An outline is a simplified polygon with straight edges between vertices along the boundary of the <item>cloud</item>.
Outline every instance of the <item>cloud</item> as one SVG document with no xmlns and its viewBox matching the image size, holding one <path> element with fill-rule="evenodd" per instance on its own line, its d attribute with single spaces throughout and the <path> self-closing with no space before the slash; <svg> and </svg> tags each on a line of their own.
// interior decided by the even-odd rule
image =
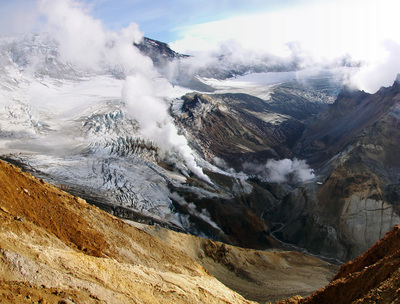
<svg viewBox="0 0 400 304">
<path fill-rule="evenodd" d="M 254 58 L 256 54 L 268 54 L 284 59 L 296 57 L 301 61 L 302 67 L 313 64 L 323 65 L 336 60 L 344 56 L 363 63 L 361 70 L 361 76 L 357 76 L 354 82 L 359 88 L 367 90 L 374 90 L 370 83 L 375 80 L 378 86 L 390 84 L 386 78 L 393 82 L 393 68 L 387 69 L 392 63 L 397 71 L 399 58 L 393 44 L 400 44 L 397 21 L 398 4 L 396 0 L 372 0 L 366 1 L 356 0 L 342 1 L 322 1 L 309 3 L 291 8 L 287 8 L 266 13 L 253 14 L 216 21 L 187 26 L 179 29 L 180 38 L 170 45 L 179 52 L 190 53 L 198 50 L 209 51 L 219 49 L 223 43 L 228 44 L 233 41 L 242 48 L 236 48 L 238 53 L 243 49 Z M 380 80 L 375 77 L 375 71 L 384 72 L 384 77 Z"/>
<path fill-rule="evenodd" d="M 369 63 L 353 76 L 352 80 L 352 84 L 359 88 L 361 88 L 366 91 L 372 93 L 376 92 L 381 86 L 388 86 L 392 85 L 396 77 L 400 72 L 400 43 L 390 40 L 386 40 L 382 45 L 383 47 L 381 57 L 377 60 Z"/>
<path fill-rule="evenodd" d="M 59 0 L 55 1 L 45 0 L 38 1 L 40 13 L 46 18 L 46 30 L 56 39 L 59 44 L 59 51 L 61 60 L 75 64 L 83 65 L 92 68 L 97 68 L 102 60 L 102 52 L 106 44 L 106 33 L 100 20 L 96 20 L 84 12 L 84 7 L 80 3 L 67 0 Z"/>
<path fill-rule="evenodd" d="M 140 41 L 143 36 L 136 24 L 132 23 L 128 26 L 118 31 L 109 31 L 105 29 L 101 21 L 90 16 L 88 10 L 82 3 L 69 0 L 39 0 L 38 3 L 40 15 L 45 19 L 44 28 L 58 44 L 58 52 L 62 61 L 92 70 L 97 71 L 102 71 L 106 65 L 113 69 L 116 65 L 126 74 L 139 70 L 143 73 L 153 70 L 152 64 L 149 59 L 141 55 L 138 50 L 132 47 L 132 43 Z"/>
<path fill-rule="evenodd" d="M 305 182 L 314 179 L 315 176 L 313 171 L 304 160 L 300 160 L 296 159 L 291 160 L 289 159 L 275 160 L 271 159 L 267 161 L 264 165 L 246 163 L 244 166 L 244 169 L 249 172 L 256 174 L 267 180 L 269 182 L 281 183 L 294 181 L 295 182 Z"/>
</svg>

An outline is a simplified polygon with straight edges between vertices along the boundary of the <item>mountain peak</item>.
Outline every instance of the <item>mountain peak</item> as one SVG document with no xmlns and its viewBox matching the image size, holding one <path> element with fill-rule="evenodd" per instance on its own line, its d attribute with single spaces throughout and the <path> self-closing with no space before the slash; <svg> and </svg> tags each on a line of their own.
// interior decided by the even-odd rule
<svg viewBox="0 0 400 304">
<path fill-rule="evenodd" d="M 399 92 L 400 90 L 400 74 L 397 74 L 396 78 L 392 86 L 394 91 Z"/>
<path fill-rule="evenodd" d="M 174 51 L 170 48 L 168 44 L 163 42 L 145 37 L 143 39 L 140 43 L 134 43 L 134 46 L 138 48 L 142 54 L 149 56 L 152 60 L 155 66 L 159 67 L 163 65 L 167 62 L 179 58 L 186 58 L 190 55 L 181 54 Z"/>
</svg>

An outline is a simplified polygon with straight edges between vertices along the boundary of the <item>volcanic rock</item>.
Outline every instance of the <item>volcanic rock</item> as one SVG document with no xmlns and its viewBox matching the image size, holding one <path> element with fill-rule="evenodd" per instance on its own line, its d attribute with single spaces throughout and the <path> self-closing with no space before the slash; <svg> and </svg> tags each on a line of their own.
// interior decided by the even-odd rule
<svg viewBox="0 0 400 304">
<path fill-rule="evenodd" d="M 399 209 L 400 199 L 398 183 L 400 179 L 400 162 L 397 156 L 400 149 L 400 135 L 398 131 L 400 126 L 400 93 L 397 80 L 392 87 L 383 88 L 374 94 L 351 90 L 347 88 L 340 93 L 334 104 L 311 120 L 294 150 L 299 157 L 307 159 L 316 172 L 318 182 L 301 186 L 302 191 L 293 192 L 272 212 L 271 217 L 275 214 L 282 214 L 289 205 L 298 212 L 284 219 L 284 226 L 276 235 L 282 240 L 307 248 L 315 253 L 346 260 L 353 258 L 365 251 L 395 225 L 400 223 Z"/>
</svg>

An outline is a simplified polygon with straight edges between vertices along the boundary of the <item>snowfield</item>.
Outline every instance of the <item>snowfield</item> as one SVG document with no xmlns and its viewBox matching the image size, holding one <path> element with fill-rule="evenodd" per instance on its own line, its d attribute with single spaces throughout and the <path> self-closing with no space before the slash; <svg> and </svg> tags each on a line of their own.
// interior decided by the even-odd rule
<svg viewBox="0 0 400 304">
<path fill-rule="evenodd" d="M 125 208 L 165 223 L 184 228 L 188 226 L 187 217 L 178 214 L 171 203 L 171 197 L 185 205 L 195 216 L 205 218 L 205 214 L 190 208 L 190 201 L 186 202 L 175 193 L 171 193 L 171 186 L 186 188 L 187 178 L 193 176 L 200 179 L 201 187 L 190 187 L 190 191 L 202 197 L 227 196 L 226 190 L 219 191 L 217 186 L 203 173 L 203 169 L 232 177 L 237 180 L 237 191 L 241 193 L 251 193 L 251 187 L 246 181 L 245 174 L 219 169 L 205 160 L 192 149 L 184 136 L 185 131 L 177 129 L 169 112 L 179 114 L 183 101 L 179 98 L 192 90 L 172 84 L 154 69 L 141 54 L 134 53 L 127 68 L 114 58 L 110 62 L 106 56 L 98 67 L 93 68 L 80 64 L 73 64 L 62 59 L 58 42 L 45 35 L 4 37 L 0 41 L 0 147 L 3 158 L 15 160 L 25 165 L 37 175 L 74 193 L 98 203 Z M 215 88 L 215 93 L 248 93 L 263 99 L 267 102 L 274 86 L 298 78 L 310 78 L 322 71 L 293 72 L 249 74 L 226 80 L 200 79 L 204 83 Z M 279 123 L 287 118 L 283 115 L 270 113 L 258 118 L 268 122 Z M 139 66 L 139 72 L 132 72 L 131 68 Z M 327 72 L 326 77 L 334 77 L 335 73 Z M 147 65 L 149 70 L 141 71 Z M 112 50 L 104 50 L 113 55 Z"/>
</svg>

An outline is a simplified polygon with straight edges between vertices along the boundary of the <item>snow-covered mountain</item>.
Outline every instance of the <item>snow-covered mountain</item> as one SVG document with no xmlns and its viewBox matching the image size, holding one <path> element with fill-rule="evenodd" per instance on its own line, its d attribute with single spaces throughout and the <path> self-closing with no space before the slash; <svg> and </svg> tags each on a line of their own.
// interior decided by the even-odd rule
<svg viewBox="0 0 400 304">
<path fill-rule="evenodd" d="M 263 248 L 282 245 L 279 232 L 286 225 L 287 217 L 278 207 L 293 193 L 305 191 L 303 185 L 310 185 L 310 191 L 315 191 L 316 174 L 294 149 L 312 117 L 332 106 L 350 68 L 293 70 L 290 65 L 281 71 L 261 71 L 247 62 L 241 72 L 231 72 L 236 69 L 227 58 L 220 58 L 220 66 L 213 61 L 199 64 L 198 58 L 176 54 L 167 45 L 147 38 L 141 41 L 112 39 L 99 51 L 91 50 L 96 58 L 93 62 L 70 56 L 73 50 L 66 50 L 60 42 L 43 34 L 36 35 L 5 37 L 0 40 L 0 145 L 2 158 L 18 164 L 41 178 L 55 184 L 120 217 L 148 222 L 246 247 Z M 350 253 L 334 252 L 331 257 L 347 258 Z M 306 243 L 301 245 L 311 250 L 316 248 Z"/>
</svg>

